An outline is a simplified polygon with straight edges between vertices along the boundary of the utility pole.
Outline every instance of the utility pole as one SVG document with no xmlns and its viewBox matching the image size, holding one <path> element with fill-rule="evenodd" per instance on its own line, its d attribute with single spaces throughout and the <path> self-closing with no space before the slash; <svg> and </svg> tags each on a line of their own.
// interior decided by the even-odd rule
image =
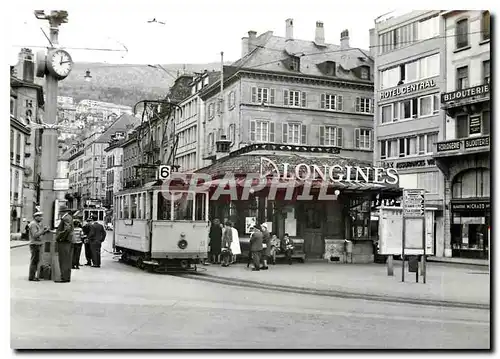
<svg viewBox="0 0 500 359">
<path fill-rule="evenodd" d="M 41 208 L 44 213 L 44 224 L 51 229 L 53 226 L 54 213 L 53 208 L 55 202 L 56 196 L 54 189 L 54 180 L 57 175 L 58 141 L 58 130 L 56 126 L 57 120 L 57 106 L 58 82 L 61 77 L 58 78 L 56 73 L 46 70 L 39 73 L 45 75 L 46 83 L 46 91 L 45 112 L 44 121 L 48 126 L 44 128 L 42 138 L 41 171 L 41 176 L 40 191 L 41 189 L 40 201 Z M 64 23 L 67 23 L 68 13 L 65 11 L 52 11 L 47 15 L 42 11 L 35 11 L 35 16 L 40 19 L 49 21 L 50 29 L 49 41 L 51 45 L 48 49 L 47 55 L 58 49 L 58 42 L 59 26 Z M 39 61 L 44 62 L 43 67 L 51 60 L 48 55 L 43 56 Z M 63 64 L 63 60 L 61 60 L 61 65 Z"/>
</svg>

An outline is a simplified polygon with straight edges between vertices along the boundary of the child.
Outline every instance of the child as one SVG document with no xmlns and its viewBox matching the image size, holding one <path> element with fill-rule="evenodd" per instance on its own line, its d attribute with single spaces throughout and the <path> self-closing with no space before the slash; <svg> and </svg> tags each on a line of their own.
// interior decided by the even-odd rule
<svg viewBox="0 0 500 359">
<path fill-rule="evenodd" d="M 72 265 L 72 269 L 79 269 L 80 264 L 79 263 L 81 253 L 82 243 L 83 229 L 82 231 L 81 225 L 79 221 L 75 221 L 73 222 L 74 228 L 72 242 L 73 252 Z"/>
<path fill-rule="evenodd" d="M 276 263 L 276 255 L 279 250 L 280 246 L 280 241 L 277 236 L 276 234 L 272 234 L 271 243 L 271 252 L 272 264 L 275 265 Z"/>
<path fill-rule="evenodd" d="M 293 240 L 290 238 L 288 233 L 285 233 L 283 241 L 281 241 L 281 250 L 284 252 L 289 263 L 289 265 L 292 265 L 292 256 L 294 247 Z"/>
</svg>

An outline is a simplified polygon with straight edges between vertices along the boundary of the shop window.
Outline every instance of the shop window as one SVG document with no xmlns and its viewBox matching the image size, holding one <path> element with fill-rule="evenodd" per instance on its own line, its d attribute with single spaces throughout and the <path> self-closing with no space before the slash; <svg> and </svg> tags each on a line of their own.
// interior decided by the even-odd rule
<svg viewBox="0 0 500 359">
<path fill-rule="evenodd" d="M 351 239 L 369 238 L 370 234 L 370 224 L 371 216 L 370 207 L 371 203 L 370 199 L 366 198 L 355 198 L 349 200 L 349 217 L 350 226 L 348 223 L 350 230 L 350 235 Z"/>
<path fill-rule="evenodd" d="M 457 175 L 453 181 L 452 190 L 452 195 L 454 199 L 473 198 L 490 197 L 490 170 L 485 168 L 478 168 L 465 171 Z"/>
</svg>

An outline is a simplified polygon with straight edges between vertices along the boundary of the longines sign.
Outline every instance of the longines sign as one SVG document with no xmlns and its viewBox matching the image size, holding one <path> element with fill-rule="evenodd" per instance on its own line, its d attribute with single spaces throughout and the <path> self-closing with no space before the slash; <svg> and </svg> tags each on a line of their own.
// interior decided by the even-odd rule
<svg viewBox="0 0 500 359">
<path fill-rule="evenodd" d="M 334 182 L 377 183 L 397 184 L 399 180 L 397 169 L 393 168 L 364 167 L 352 166 L 328 165 L 310 165 L 305 163 L 301 163 L 294 166 L 288 163 L 278 164 L 266 157 L 261 157 L 260 169 L 261 171 L 261 176 L 277 175 L 281 179 L 296 179 L 304 181 L 317 179 Z"/>
<path fill-rule="evenodd" d="M 446 93 L 441 94 L 441 103 L 445 103 L 462 99 L 479 95 L 485 94 L 489 92 L 489 83 L 484 85 L 476 86 L 471 88 L 463 89 L 457 91 Z"/>
<path fill-rule="evenodd" d="M 405 86 L 402 86 L 395 89 L 380 92 L 380 100 L 390 99 L 390 98 L 399 96 L 413 93 L 418 91 L 422 91 L 436 86 L 436 83 L 434 79 L 430 80 L 427 80 Z"/>
</svg>

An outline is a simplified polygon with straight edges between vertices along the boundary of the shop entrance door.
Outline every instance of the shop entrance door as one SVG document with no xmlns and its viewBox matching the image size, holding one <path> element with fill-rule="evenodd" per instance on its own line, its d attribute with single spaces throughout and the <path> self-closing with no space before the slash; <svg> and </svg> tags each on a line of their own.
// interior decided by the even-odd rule
<svg viewBox="0 0 500 359">
<path fill-rule="evenodd" d="M 314 203 L 308 203 L 303 205 L 303 227 L 304 251 L 308 258 L 322 258 L 325 250 L 324 239 L 324 226 L 326 209 L 323 202 L 318 202 Z"/>
</svg>

